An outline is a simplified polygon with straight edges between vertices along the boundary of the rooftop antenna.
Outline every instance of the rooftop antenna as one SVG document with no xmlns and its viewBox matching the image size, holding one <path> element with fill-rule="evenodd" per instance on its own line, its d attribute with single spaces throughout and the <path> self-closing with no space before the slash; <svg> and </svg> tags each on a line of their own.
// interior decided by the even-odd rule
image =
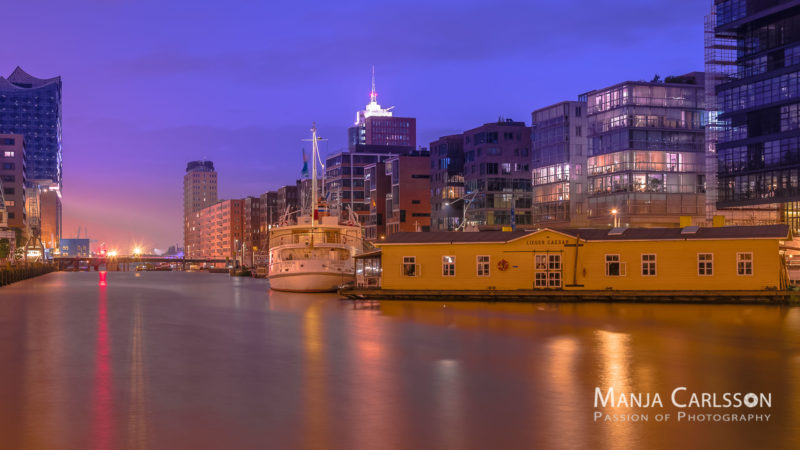
<svg viewBox="0 0 800 450">
<path fill-rule="evenodd" d="M 377 95 L 375 83 L 375 73 L 374 64 L 372 67 L 372 86 L 370 94 L 370 101 L 373 103 L 377 102 Z"/>
</svg>

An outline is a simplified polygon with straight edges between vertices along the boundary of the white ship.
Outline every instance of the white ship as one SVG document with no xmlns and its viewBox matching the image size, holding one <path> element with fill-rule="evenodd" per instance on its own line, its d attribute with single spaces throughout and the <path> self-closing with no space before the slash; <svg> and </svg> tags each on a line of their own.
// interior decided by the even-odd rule
<svg viewBox="0 0 800 450">
<path fill-rule="evenodd" d="M 355 266 L 353 257 L 363 251 L 363 239 L 362 230 L 358 221 L 351 217 L 351 223 L 340 225 L 338 216 L 328 216 L 325 204 L 321 205 L 317 198 L 317 185 L 318 138 L 314 126 L 312 130 L 312 179 L 310 212 L 297 218 L 297 224 L 283 224 L 271 229 L 269 239 L 269 254 L 268 277 L 271 290 L 301 292 L 333 292 L 342 284 L 354 281 Z"/>
</svg>

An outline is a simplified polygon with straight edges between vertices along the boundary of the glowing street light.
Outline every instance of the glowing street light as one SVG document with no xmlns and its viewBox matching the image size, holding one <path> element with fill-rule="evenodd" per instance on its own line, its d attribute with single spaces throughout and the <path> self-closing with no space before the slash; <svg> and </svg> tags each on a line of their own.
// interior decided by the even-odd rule
<svg viewBox="0 0 800 450">
<path fill-rule="evenodd" d="M 136 256 L 137 256 L 141 255 L 142 251 L 143 250 L 139 247 L 135 247 L 133 250 L 133 254 Z"/>
<path fill-rule="evenodd" d="M 611 214 L 613 215 L 613 225 L 615 228 L 619 227 L 618 220 L 618 210 L 615 208 L 611 210 Z"/>
<path fill-rule="evenodd" d="M 117 256 L 118 252 L 115 250 L 110 250 L 112 251 L 108 251 L 107 256 L 112 258 Z"/>
</svg>

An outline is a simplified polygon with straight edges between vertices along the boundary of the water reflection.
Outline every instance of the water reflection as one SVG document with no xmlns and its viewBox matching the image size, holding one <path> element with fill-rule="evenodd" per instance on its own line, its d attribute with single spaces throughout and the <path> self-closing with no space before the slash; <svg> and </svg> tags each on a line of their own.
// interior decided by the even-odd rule
<svg viewBox="0 0 800 450">
<path fill-rule="evenodd" d="M 128 426 L 128 448 L 133 449 L 148 448 L 148 415 L 146 389 L 146 379 L 143 336 L 143 319 L 141 302 L 136 301 L 131 330 L 130 361 L 130 378 L 128 410 L 127 414 Z"/>
<path fill-rule="evenodd" d="M 325 342 L 324 323 L 321 316 L 321 310 L 324 306 L 325 299 L 317 299 L 307 307 L 303 316 L 303 341 L 305 350 L 304 367 L 304 388 L 303 392 L 304 414 L 306 421 L 303 427 L 306 448 L 329 448 L 329 436 L 328 418 L 330 414 L 327 396 L 327 370 L 324 351 L 326 347 Z"/>
<path fill-rule="evenodd" d="M 107 292 L 105 283 L 99 285 L 98 304 L 97 333 L 95 347 L 95 369 L 92 398 L 92 423 L 91 438 L 94 449 L 112 449 L 112 427 L 113 415 L 111 349 L 108 324 Z"/>
<path fill-rule="evenodd" d="M 276 294 L 268 291 L 265 281 L 198 273 L 108 273 L 104 287 L 96 274 L 56 273 L 0 289 L 0 448 L 347 448 L 447 448 L 472 449 L 646 447 L 711 447 L 798 448 L 800 438 L 800 309 L 756 306 L 575 304 L 506 304 L 419 302 L 383 302 L 378 309 L 354 309 L 352 304 L 327 295 Z M 614 387 L 616 391 L 668 392 L 677 385 L 703 389 L 770 391 L 776 400 L 773 420 L 768 424 L 722 425 L 597 424 L 592 421 L 594 386 Z"/>
</svg>

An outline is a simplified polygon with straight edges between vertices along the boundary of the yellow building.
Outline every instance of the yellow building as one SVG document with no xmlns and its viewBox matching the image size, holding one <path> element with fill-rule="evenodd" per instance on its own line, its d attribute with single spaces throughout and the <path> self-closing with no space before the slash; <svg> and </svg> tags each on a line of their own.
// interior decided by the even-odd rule
<svg viewBox="0 0 800 450">
<path fill-rule="evenodd" d="M 768 225 L 707 228 L 696 227 L 674 228 L 556 229 L 508 232 L 447 232 L 397 233 L 376 244 L 381 248 L 382 290 L 626 290 L 630 291 L 765 290 L 785 288 L 785 269 L 780 251 L 781 242 L 790 238 L 788 225 Z"/>
</svg>

